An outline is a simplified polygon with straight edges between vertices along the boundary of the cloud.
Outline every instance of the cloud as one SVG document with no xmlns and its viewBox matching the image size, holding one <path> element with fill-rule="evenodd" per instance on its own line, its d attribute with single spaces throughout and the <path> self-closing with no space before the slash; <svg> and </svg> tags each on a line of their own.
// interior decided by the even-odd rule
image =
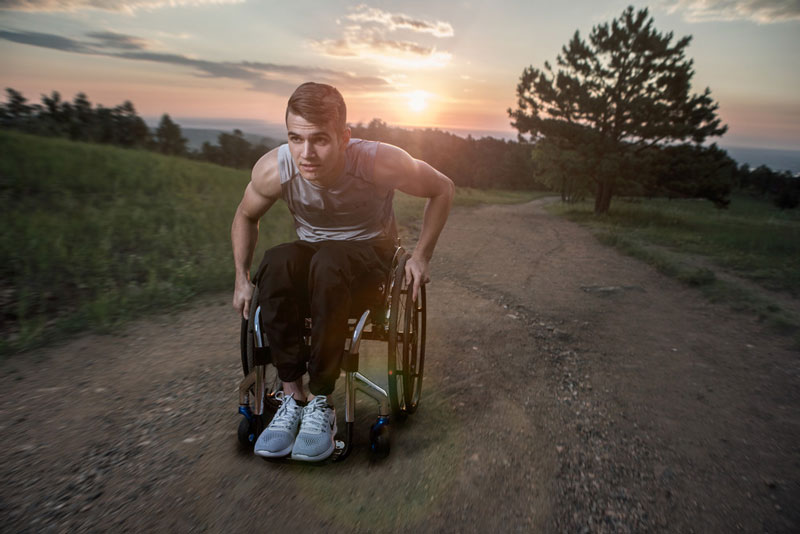
<svg viewBox="0 0 800 534">
<path fill-rule="evenodd" d="M 345 29 L 342 38 L 316 41 L 311 46 L 327 56 L 343 58 L 371 59 L 383 62 L 391 62 L 416 67 L 435 67 L 442 66 L 450 61 L 452 55 L 447 52 L 438 51 L 435 47 L 427 46 L 411 41 L 394 40 L 385 38 L 376 32 L 363 29 L 359 27 L 350 27 Z"/>
<path fill-rule="evenodd" d="M 113 32 L 105 31 L 107 32 L 92 32 L 85 35 L 100 42 L 100 46 L 125 50 L 138 50 L 146 48 L 146 44 L 145 41 L 139 38 Z"/>
<path fill-rule="evenodd" d="M 139 10 L 150 11 L 168 7 L 190 7 L 206 5 L 239 4 L 246 0 L 105 0 L 0 0 L 0 9 L 26 11 L 41 11 L 45 12 L 68 11 L 75 11 L 89 9 L 112 11 L 132 14 Z"/>
<path fill-rule="evenodd" d="M 430 35 L 440 38 L 454 36 L 453 26 L 446 22 L 424 20 L 400 13 L 391 13 L 359 4 L 354 12 L 342 17 L 351 23 L 343 26 L 341 38 L 317 40 L 311 43 L 312 47 L 328 56 L 342 58 L 370 59 L 384 63 L 388 62 L 403 66 L 416 68 L 437 67 L 447 64 L 453 56 L 445 51 L 439 51 L 436 47 L 415 41 L 395 38 L 394 33 L 403 30 Z"/>
<path fill-rule="evenodd" d="M 681 12 L 689 22 L 721 21 L 748 20 L 764 24 L 770 23 L 800 20 L 800 1 L 796 0 L 673 0 L 665 3 L 669 13 Z"/>
<path fill-rule="evenodd" d="M 371 22 L 376 23 L 384 27 L 389 31 L 395 31 L 399 29 L 406 29 L 422 33 L 429 33 L 437 37 L 451 37 L 455 34 L 452 25 L 446 22 L 438 21 L 428 21 L 414 18 L 410 16 L 400 13 L 389 13 L 376 8 L 371 8 L 363 4 L 356 7 L 356 12 L 343 17 L 354 22 Z"/>
<path fill-rule="evenodd" d="M 93 32 L 86 35 L 95 41 L 83 41 L 52 34 L 33 32 L 17 32 L 0 30 L 0 39 L 18 43 L 80 54 L 110 57 L 135 61 L 143 61 L 173 65 L 190 69 L 195 76 L 245 81 L 249 83 L 251 90 L 284 95 L 301 83 L 310 79 L 334 85 L 345 90 L 364 90 L 379 91 L 392 89 L 388 81 L 379 77 L 360 76 L 347 72 L 321 68 L 246 61 L 236 62 L 222 62 L 191 58 L 180 54 L 145 50 L 148 46 L 146 41 L 137 37 L 109 32 Z"/>
<path fill-rule="evenodd" d="M 0 30 L 0 39 L 6 40 L 18 43 L 70 52 L 85 53 L 90 53 L 90 48 L 85 43 L 64 37 L 50 34 L 35 32 L 17 32 Z"/>
</svg>

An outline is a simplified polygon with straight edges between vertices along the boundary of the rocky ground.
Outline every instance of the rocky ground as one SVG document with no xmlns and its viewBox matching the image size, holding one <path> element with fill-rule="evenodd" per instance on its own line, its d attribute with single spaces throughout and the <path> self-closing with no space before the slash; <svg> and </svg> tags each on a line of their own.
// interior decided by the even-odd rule
<svg viewBox="0 0 800 534">
<path fill-rule="evenodd" d="M 800 359 L 787 338 L 778 337 L 756 321 L 704 300 L 700 294 L 598 244 L 586 230 L 544 212 L 540 201 L 518 206 L 490 206 L 455 210 L 437 248 L 429 294 L 429 332 L 423 400 L 418 414 L 393 428 L 393 453 L 383 461 L 372 461 L 366 450 L 368 430 L 376 412 L 370 400 L 359 401 L 354 453 L 343 463 L 320 466 L 266 461 L 242 452 L 237 445 L 238 321 L 226 294 L 206 298 L 187 311 L 135 322 L 113 335 L 84 337 L 11 358 L 2 365 L 0 396 L 0 513 L 3 532 L 253 532 L 290 528 L 311 531 L 518 532 L 798 532 L 800 525 Z M 368 345 L 365 374 L 378 378 L 384 374 L 385 351 L 381 345 Z"/>
</svg>

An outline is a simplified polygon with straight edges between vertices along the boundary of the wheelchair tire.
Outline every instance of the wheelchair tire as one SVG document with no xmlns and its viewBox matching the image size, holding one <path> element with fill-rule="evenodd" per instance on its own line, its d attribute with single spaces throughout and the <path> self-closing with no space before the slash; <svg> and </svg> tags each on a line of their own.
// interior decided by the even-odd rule
<svg viewBox="0 0 800 534">
<path fill-rule="evenodd" d="M 424 363 L 425 323 L 425 286 L 421 287 L 419 296 L 420 306 L 415 306 L 411 299 L 411 289 L 405 286 L 405 264 L 409 257 L 406 253 L 399 261 L 393 274 L 389 315 L 388 372 L 389 394 L 392 414 L 398 421 L 417 410 L 420 398 Z"/>
<path fill-rule="evenodd" d="M 254 323 L 256 310 L 259 304 L 258 296 L 259 294 L 257 286 L 251 299 L 248 319 L 242 319 L 240 344 L 243 373 L 245 377 L 252 370 L 254 365 L 253 354 L 253 350 L 255 345 L 254 336 L 254 330 L 252 326 Z"/>
<path fill-rule="evenodd" d="M 411 306 L 407 306 L 404 321 L 404 329 L 407 339 L 403 347 L 403 367 L 405 371 L 403 375 L 404 384 L 403 389 L 406 413 L 412 414 L 416 411 L 420 400 L 424 365 L 426 326 L 426 315 L 425 306 L 426 296 L 425 285 L 420 287 L 418 296 L 419 306 L 411 301 L 410 294 L 408 300 Z"/>
</svg>

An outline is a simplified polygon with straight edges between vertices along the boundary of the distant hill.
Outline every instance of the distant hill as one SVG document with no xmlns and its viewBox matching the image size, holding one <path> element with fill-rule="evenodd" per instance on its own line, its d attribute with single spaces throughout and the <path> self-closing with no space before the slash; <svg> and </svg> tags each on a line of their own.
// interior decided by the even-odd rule
<svg viewBox="0 0 800 534">
<path fill-rule="evenodd" d="M 218 136 L 222 133 L 232 133 L 232 130 L 205 129 L 201 128 L 181 128 L 182 134 L 187 140 L 188 147 L 192 150 L 200 150 L 203 144 L 207 142 L 213 145 L 218 145 Z M 244 138 L 250 143 L 254 145 L 263 144 L 271 148 L 277 146 L 283 142 L 268 137 L 253 133 L 243 132 Z"/>
<path fill-rule="evenodd" d="M 775 171 L 783 171 L 787 170 L 793 173 L 800 173 L 800 150 L 783 150 L 745 147 L 723 146 L 730 156 L 740 165 L 747 163 L 751 168 L 755 168 L 761 165 L 765 165 Z"/>
</svg>

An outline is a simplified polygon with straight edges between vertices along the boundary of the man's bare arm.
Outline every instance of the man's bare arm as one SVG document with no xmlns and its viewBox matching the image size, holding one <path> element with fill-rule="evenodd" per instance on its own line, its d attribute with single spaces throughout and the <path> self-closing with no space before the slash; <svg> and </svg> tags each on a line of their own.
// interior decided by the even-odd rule
<svg viewBox="0 0 800 534">
<path fill-rule="evenodd" d="M 250 280 L 250 268 L 258 236 L 259 221 L 281 195 L 280 180 L 277 162 L 277 148 L 260 158 L 252 170 L 250 182 L 246 188 L 233 220 L 231 230 L 231 237 L 235 269 L 235 285 L 232 305 L 246 318 L 249 316 L 249 306 L 254 287 Z"/>
<path fill-rule="evenodd" d="M 446 176 L 425 162 L 414 158 L 400 148 L 390 145 L 380 144 L 376 155 L 375 170 L 374 174 L 376 183 L 397 189 L 411 195 L 428 199 L 425 207 L 421 232 L 416 246 L 406 266 L 406 274 L 413 282 L 412 299 L 416 301 L 419 287 L 430 280 L 429 263 L 439 236 L 447 220 L 455 190 L 453 182 Z"/>
</svg>

